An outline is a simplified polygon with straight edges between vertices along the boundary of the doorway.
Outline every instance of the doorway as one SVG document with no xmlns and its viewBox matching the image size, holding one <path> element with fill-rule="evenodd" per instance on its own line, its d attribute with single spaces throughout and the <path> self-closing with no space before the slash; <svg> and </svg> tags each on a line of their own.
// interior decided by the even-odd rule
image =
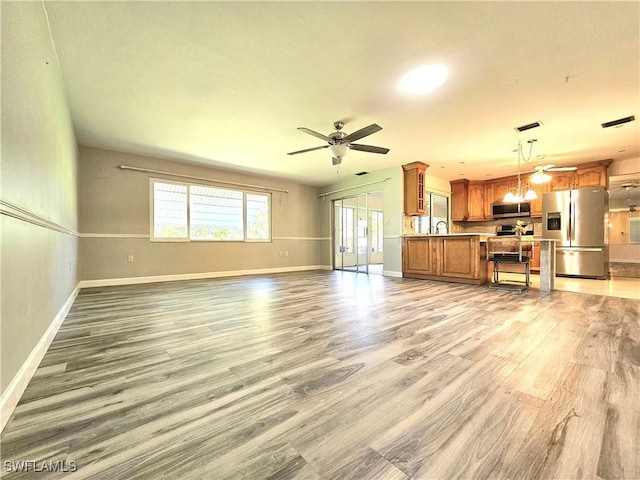
<svg viewBox="0 0 640 480">
<path fill-rule="evenodd" d="M 334 269 L 364 273 L 382 274 L 383 264 L 383 224 L 382 191 L 377 191 L 343 198 L 333 201 L 334 263 Z"/>
</svg>

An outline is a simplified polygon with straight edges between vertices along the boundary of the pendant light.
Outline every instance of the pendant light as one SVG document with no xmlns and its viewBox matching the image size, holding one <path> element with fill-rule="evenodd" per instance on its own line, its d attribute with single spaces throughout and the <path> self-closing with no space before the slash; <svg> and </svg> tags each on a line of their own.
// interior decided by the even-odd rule
<svg viewBox="0 0 640 480">
<path fill-rule="evenodd" d="M 530 147 L 527 159 L 524 156 L 522 145 L 520 140 L 518 141 L 518 145 L 515 151 L 517 153 L 518 169 L 517 180 L 518 178 L 517 188 L 511 187 L 504 197 L 502 202 L 509 203 L 520 203 L 524 201 L 529 201 L 537 199 L 537 194 L 528 184 L 522 185 L 520 167 L 521 159 L 525 164 L 530 160 L 533 146 L 533 143 L 537 141 L 536 139 L 528 140 Z"/>
</svg>

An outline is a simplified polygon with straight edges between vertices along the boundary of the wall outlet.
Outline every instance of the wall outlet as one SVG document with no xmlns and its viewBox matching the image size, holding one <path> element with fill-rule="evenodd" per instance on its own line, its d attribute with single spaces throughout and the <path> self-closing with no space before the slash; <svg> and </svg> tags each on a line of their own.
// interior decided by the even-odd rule
<svg viewBox="0 0 640 480">
<path fill-rule="evenodd" d="M 133 255 L 129 255 L 127 258 L 127 262 L 129 263 L 133 263 L 134 261 L 134 257 Z"/>
</svg>

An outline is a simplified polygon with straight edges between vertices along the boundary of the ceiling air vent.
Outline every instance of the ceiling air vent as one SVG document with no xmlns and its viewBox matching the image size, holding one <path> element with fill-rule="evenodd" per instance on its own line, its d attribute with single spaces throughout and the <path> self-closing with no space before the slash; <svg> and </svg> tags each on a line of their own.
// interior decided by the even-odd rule
<svg viewBox="0 0 640 480">
<path fill-rule="evenodd" d="M 540 122 L 534 122 L 529 124 L 517 127 L 515 127 L 515 130 L 519 132 L 521 132 L 535 128 L 536 128 L 542 125 L 542 123 Z"/>
<path fill-rule="evenodd" d="M 356 176 L 360 176 L 368 174 L 370 172 L 363 171 L 355 174 Z"/>
<path fill-rule="evenodd" d="M 635 119 L 634 115 L 630 116 L 611 121 L 607 122 L 601 124 L 602 128 L 606 128 L 618 126 L 635 120 Z"/>
</svg>

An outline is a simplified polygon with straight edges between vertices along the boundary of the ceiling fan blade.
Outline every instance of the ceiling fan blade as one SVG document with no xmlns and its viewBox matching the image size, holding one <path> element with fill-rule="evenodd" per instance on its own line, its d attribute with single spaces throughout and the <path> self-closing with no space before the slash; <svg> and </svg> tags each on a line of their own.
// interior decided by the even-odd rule
<svg viewBox="0 0 640 480">
<path fill-rule="evenodd" d="M 331 138 L 318 132 L 312 130 L 305 127 L 298 127 L 298 131 L 299 130 L 311 135 L 324 140 L 331 143 L 332 139 Z"/>
<path fill-rule="evenodd" d="M 350 144 L 350 148 L 354 150 L 367 152 L 372 153 L 385 154 L 391 151 L 387 148 L 367 145 L 355 144 Z"/>
<path fill-rule="evenodd" d="M 564 172 L 573 171 L 577 170 L 577 167 L 573 166 L 568 166 L 566 167 L 552 167 L 548 169 L 547 170 L 547 171 L 554 172 Z"/>
<path fill-rule="evenodd" d="M 328 148 L 329 146 L 330 145 L 326 145 L 324 146 L 314 147 L 297 151 L 287 153 L 289 154 L 287 155 L 293 155 L 308 152 L 321 149 Z"/>
<path fill-rule="evenodd" d="M 372 124 L 368 126 L 354 132 L 346 136 L 343 140 L 345 142 L 349 142 L 358 140 L 366 136 L 370 135 L 379 131 L 383 128 L 376 124 Z"/>
<path fill-rule="evenodd" d="M 534 166 L 534 170 L 537 171 L 546 171 L 554 167 L 556 165 L 552 164 L 546 164 L 544 165 L 540 165 Z"/>
<path fill-rule="evenodd" d="M 332 157 L 332 163 L 335 167 L 335 165 L 339 165 L 341 163 L 342 157 Z"/>
</svg>

